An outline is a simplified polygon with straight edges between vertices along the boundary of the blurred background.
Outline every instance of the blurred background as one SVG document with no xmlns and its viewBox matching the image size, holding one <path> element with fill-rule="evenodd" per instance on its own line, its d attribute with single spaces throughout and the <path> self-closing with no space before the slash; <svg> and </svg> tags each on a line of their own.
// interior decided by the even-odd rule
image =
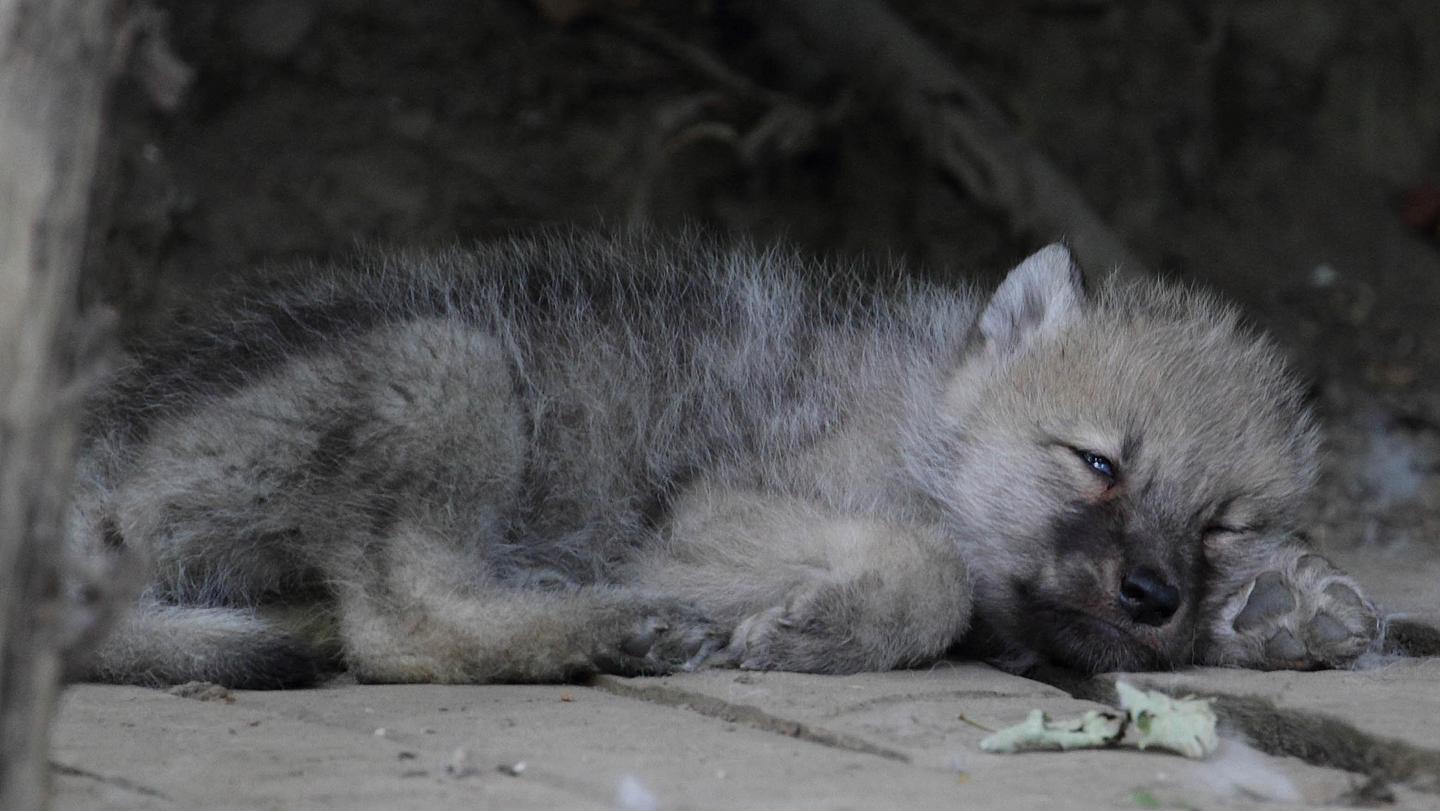
<svg viewBox="0 0 1440 811">
<path fill-rule="evenodd" d="M 900 28 L 862 26 L 840 13 L 827 35 L 794 8 L 827 4 L 794 0 L 162 0 L 150 12 L 114 110 L 88 255 L 87 297 L 119 305 L 126 329 L 154 322 L 191 292 L 248 266 L 342 258 L 360 244 L 461 245 L 541 223 L 695 223 L 764 240 L 783 238 L 825 255 L 892 254 L 932 278 L 989 282 L 1040 243 L 1078 235 L 1040 210 L 1081 208 L 1111 229 L 1134 267 L 1220 289 L 1279 340 L 1307 377 L 1330 436 L 1324 482 L 1313 508 L 1316 541 L 1351 568 L 1388 565 L 1395 589 L 1432 588 L 1433 571 L 1409 563 L 1440 560 L 1440 4 L 1430 0 L 1014 0 L 892 0 L 872 5 Z M 959 77 L 966 92 L 915 93 L 915 75 L 895 75 L 896 60 Z M 1007 198 L 993 189 L 1034 175 L 1036 165 L 1059 183 Z M 950 118 L 918 115 L 912 96 L 940 103 Z"/>
</svg>

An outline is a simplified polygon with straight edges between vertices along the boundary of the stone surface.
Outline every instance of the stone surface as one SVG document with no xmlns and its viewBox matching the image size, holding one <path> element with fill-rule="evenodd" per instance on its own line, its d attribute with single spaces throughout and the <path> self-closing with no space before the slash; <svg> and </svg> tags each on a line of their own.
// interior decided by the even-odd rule
<svg viewBox="0 0 1440 811">
<path fill-rule="evenodd" d="M 1033 707 L 1063 719 L 1096 707 L 1053 687 L 971 663 L 947 662 L 922 670 L 843 677 L 713 670 L 660 679 L 599 678 L 593 686 L 365 686 L 337 683 L 316 690 L 285 692 L 224 691 L 191 684 L 171 691 L 87 684 L 69 690 L 54 737 L 56 809 L 140 808 L 619 808 L 623 809 L 968 807 L 991 808 L 1287 807 L 1351 804 L 1378 758 L 1413 758 L 1365 790 L 1371 796 L 1394 796 L 1393 808 L 1440 808 L 1440 749 L 1440 659 L 1374 659 L 1367 670 L 1308 673 L 1205 670 L 1123 676 L 1138 684 L 1272 707 L 1278 718 L 1300 718 L 1259 743 L 1325 760 L 1327 746 L 1341 751 L 1328 762 L 1358 770 L 1352 773 L 1261 753 L 1231 734 L 1210 762 L 1125 750 L 990 756 L 977 748 L 985 730 L 1020 722 Z M 1432 622 L 1440 618 L 1440 563 L 1419 555 L 1402 567 L 1374 553 L 1338 558 L 1388 611 Z M 1334 720 L 1346 740 L 1301 741 L 1306 730 L 1325 729 Z"/>
<path fill-rule="evenodd" d="M 1041 708 L 1055 718 L 1074 717 L 1101 705 L 1072 698 L 1059 689 L 972 663 L 943 663 L 930 669 L 833 678 L 799 674 L 708 671 L 677 679 L 601 679 L 600 686 L 660 702 L 675 702 L 709 712 L 717 706 L 750 708 L 766 717 L 803 724 L 802 736 L 820 731 L 846 742 L 862 742 L 902 756 L 917 768 L 962 772 L 976 802 L 1050 806 L 1063 796 L 1066 803 L 1113 807 L 1144 805 L 1149 798 L 1182 806 L 1273 799 L 1321 804 L 1337 800 L 1355 780 L 1346 773 L 1312 767 L 1292 758 L 1270 758 L 1242 744 L 1229 742 L 1213 761 L 1201 762 L 1126 750 L 990 755 L 977 746 L 987 730 L 1021 722 L 1031 708 Z"/>
<path fill-rule="evenodd" d="M 1135 683 L 1163 689 L 1167 692 L 1239 696 L 1264 699 L 1280 709 L 1322 714 L 1341 720 L 1355 728 L 1376 737 L 1399 740 L 1417 748 L 1434 751 L 1440 757 L 1440 658 L 1413 659 L 1405 658 L 1377 663 L 1372 669 L 1305 673 L 1288 671 L 1264 672 L 1209 668 L 1162 674 L 1147 673 L 1122 676 Z"/>
<path fill-rule="evenodd" d="M 1368 595 L 1388 613 L 1440 627 L 1440 550 L 1412 544 L 1396 548 L 1360 546 L 1347 549 L 1325 551 L 1335 564 L 1349 573 L 1366 588 Z"/>
<path fill-rule="evenodd" d="M 1063 718 L 1096 707 L 1051 687 L 971 664 L 943 663 L 932 669 L 845 677 L 715 670 L 658 679 L 600 679 L 592 686 L 363 686 L 340 683 L 310 691 L 212 693 L 191 689 L 179 695 L 133 687 L 83 685 L 69 690 L 55 735 L 56 808 L 785 808 L 973 807 L 977 808 L 1280 807 L 1285 804 L 1335 805 L 1365 781 L 1358 775 L 1264 754 L 1229 740 L 1215 759 L 1203 763 L 1155 753 L 1116 751 L 987 755 L 977 748 L 983 729 L 1017 723 L 1034 707 Z M 1387 671 L 1335 675 L 1356 679 L 1344 689 L 1434 679 L 1433 662 Z M 1292 677 L 1291 693 L 1316 678 L 1316 701 L 1325 701 L 1324 674 L 1271 674 Z M 1436 796 L 1401 791 L 1397 807 L 1425 808 Z M 1271 684 L 1268 674 L 1234 673 L 1257 684 Z M 1411 682 L 1411 693 L 1429 689 L 1426 682 Z"/>
</svg>

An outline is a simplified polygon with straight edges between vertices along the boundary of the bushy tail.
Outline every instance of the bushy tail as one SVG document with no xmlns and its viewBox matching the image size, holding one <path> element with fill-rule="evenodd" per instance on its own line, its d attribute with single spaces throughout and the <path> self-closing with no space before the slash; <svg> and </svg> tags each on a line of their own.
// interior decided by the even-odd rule
<svg viewBox="0 0 1440 811">
<path fill-rule="evenodd" d="M 269 689 L 304 686 L 314 683 L 332 664 L 332 657 L 321 648 L 251 610 L 232 608 L 189 607 L 144 601 L 125 614 L 102 640 L 75 663 L 73 679 L 154 686 L 203 680 L 240 689 Z"/>
</svg>

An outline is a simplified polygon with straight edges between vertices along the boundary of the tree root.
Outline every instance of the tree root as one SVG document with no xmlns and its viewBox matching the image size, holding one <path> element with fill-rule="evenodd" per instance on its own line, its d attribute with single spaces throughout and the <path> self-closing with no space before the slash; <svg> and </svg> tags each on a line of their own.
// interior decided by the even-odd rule
<svg viewBox="0 0 1440 811">
<path fill-rule="evenodd" d="M 1090 270 L 1143 275 L 1147 270 L 1088 203 L 1078 188 L 1035 147 L 1025 141 L 984 94 L 884 5 L 876 0 L 771 0 L 762 12 L 770 23 L 788 24 L 831 70 L 895 110 L 900 123 L 927 149 L 940 172 L 983 205 L 1005 216 L 1017 232 L 1038 242 L 1060 239 L 1067 241 L 1080 264 Z"/>
</svg>

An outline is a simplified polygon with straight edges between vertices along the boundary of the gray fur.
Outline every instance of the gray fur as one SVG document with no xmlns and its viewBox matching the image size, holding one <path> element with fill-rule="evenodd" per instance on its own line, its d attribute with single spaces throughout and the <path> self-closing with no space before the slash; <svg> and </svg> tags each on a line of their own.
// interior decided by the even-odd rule
<svg viewBox="0 0 1440 811">
<path fill-rule="evenodd" d="M 1269 561 L 1290 543 L 1297 504 L 1312 479 L 1316 432 L 1276 351 L 1207 295 L 1159 284 L 1086 292 L 1066 250 L 1054 245 L 1019 266 L 992 297 L 907 280 L 897 268 L 850 268 L 683 235 L 553 233 L 438 254 L 375 254 L 357 265 L 249 281 L 132 347 L 127 365 L 94 404 L 71 536 L 93 574 L 130 559 L 143 562 L 146 585 L 137 609 L 79 669 L 81 675 L 126 682 L 214 681 L 265 686 L 302 683 L 327 662 L 327 649 L 275 616 L 277 609 L 332 617 L 332 646 L 360 679 L 386 681 L 555 681 L 595 672 L 658 673 L 720 660 L 744 667 L 844 672 L 919 664 L 958 643 L 1016 670 L 1049 660 L 1078 668 L 1163 667 L 1198 660 L 1265 667 L 1263 641 L 1229 627 L 1256 577 L 1295 566 Z M 1142 565 L 1176 586 L 1183 603 L 1163 626 L 1133 622 L 1117 604 L 1121 579 Z M 1102 453 L 1122 472 L 1109 488 L 1075 451 Z M 1339 634 L 1325 621 L 1317 645 Z"/>
</svg>

